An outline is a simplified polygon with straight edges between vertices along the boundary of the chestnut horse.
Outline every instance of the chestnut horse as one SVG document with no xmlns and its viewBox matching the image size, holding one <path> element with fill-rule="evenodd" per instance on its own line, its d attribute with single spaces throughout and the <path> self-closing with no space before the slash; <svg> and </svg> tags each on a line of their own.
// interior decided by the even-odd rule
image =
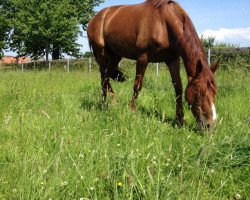
<svg viewBox="0 0 250 200">
<path fill-rule="evenodd" d="M 188 83 L 186 90 L 186 99 L 200 128 L 208 128 L 215 123 L 217 116 L 215 106 L 215 97 L 217 88 L 215 82 L 213 73 L 217 70 L 218 63 L 209 68 L 206 54 L 194 27 L 188 15 L 178 3 L 170 0 L 147 0 L 141 4 L 114 6 L 106 8 L 97 13 L 96 15 L 89 23 L 87 31 L 90 45 L 100 68 L 103 99 L 103 103 L 106 103 L 107 90 L 113 97 L 114 93 L 110 83 L 110 78 L 120 81 L 126 80 L 123 74 L 119 69 L 118 65 L 122 57 L 130 59 L 136 60 L 136 72 L 133 96 L 129 106 L 135 110 L 135 103 L 141 89 L 144 76 L 147 66 L 149 62 L 165 62 L 169 68 L 176 95 L 176 115 L 178 120 L 182 125 L 184 118 L 182 100 L 182 84 L 180 76 L 180 58 L 183 59 L 187 75 Z"/>
</svg>

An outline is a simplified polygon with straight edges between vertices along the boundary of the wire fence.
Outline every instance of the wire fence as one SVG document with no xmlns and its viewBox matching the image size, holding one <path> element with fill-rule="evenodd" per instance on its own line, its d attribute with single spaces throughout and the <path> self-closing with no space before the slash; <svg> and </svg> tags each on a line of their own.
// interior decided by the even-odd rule
<svg viewBox="0 0 250 200">
<path fill-rule="evenodd" d="M 28 63 L 22 63 L 20 62 L 15 64 L 7 65 L 1 64 L 0 68 L 6 70 L 10 69 L 15 70 L 22 70 L 22 71 L 34 69 L 39 70 L 46 70 L 50 71 L 58 69 L 68 72 L 76 70 L 81 70 L 90 73 L 94 70 L 99 68 L 94 58 L 90 57 L 91 58 L 73 59 L 50 60 L 48 61 L 38 61 L 34 60 Z M 249 58 L 250 60 L 250 48 L 231 48 L 229 49 L 207 49 L 207 56 L 209 65 L 216 60 L 221 59 L 224 63 L 236 61 L 239 54 L 246 63 L 250 63 Z M 131 66 L 135 66 L 135 61 L 129 60 L 124 58 L 119 65 L 122 68 L 126 69 L 127 67 L 131 68 Z M 160 69 L 164 64 L 158 63 L 150 63 L 151 67 L 155 67 L 156 76 L 158 76 Z M 164 66 L 165 68 L 165 63 Z"/>
<path fill-rule="evenodd" d="M 97 64 L 94 58 L 73 59 L 68 59 L 70 58 L 66 59 L 55 60 L 43 61 L 32 61 L 28 63 L 24 64 L 25 63 L 19 63 L 19 69 L 21 65 L 21 70 L 30 69 L 46 69 L 50 71 L 54 69 L 62 69 L 68 72 L 72 71 L 73 70 L 77 70 L 82 69 L 86 70 L 87 69 L 90 73 L 92 69 L 93 68 L 97 66 Z"/>
</svg>

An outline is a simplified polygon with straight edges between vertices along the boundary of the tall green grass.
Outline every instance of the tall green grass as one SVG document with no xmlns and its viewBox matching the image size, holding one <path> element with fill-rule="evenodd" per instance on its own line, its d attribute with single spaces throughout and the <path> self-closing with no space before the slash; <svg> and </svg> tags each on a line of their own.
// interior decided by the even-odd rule
<svg viewBox="0 0 250 200">
<path fill-rule="evenodd" d="M 185 103 L 185 116 L 187 123 L 182 127 L 178 127 L 175 121 L 175 99 L 174 92 L 168 72 L 161 68 L 159 78 L 155 76 L 154 67 L 152 67 L 147 70 L 143 89 L 137 103 L 137 112 L 131 111 L 127 106 L 131 98 L 133 85 L 134 68 L 126 71 L 130 78 L 124 84 L 112 82 L 116 95 L 115 103 L 109 102 L 109 107 L 103 110 L 101 104 L 101 95 L 99 73 L 94 70 L 91 74 L 80 71 L 75 71 L 68 73 L 58 70 L 50 72 L 44 71 L 14 71 L 0 72 L 0 199 L 151 199 L 248 199 L 250 195 L 250 164 L 249 160 L 250 154 L 250 111 L 249 107 L 250 97 L 250 80 L 249 71 L 242 69 L 221 71 L 217 72 L 217 81 L 219 88 L 217 100 L 217 108 L 219 116 L 218 125 L 213 134 L 196 132 L 195 121 L 187 105 Z M 181 73 L 185 81 L 185 73 Z"/>
</svg>

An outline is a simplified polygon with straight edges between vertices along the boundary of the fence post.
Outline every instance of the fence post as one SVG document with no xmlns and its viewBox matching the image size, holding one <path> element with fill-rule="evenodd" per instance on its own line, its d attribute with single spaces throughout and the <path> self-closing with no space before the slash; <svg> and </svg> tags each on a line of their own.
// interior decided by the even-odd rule
<svg viewBox="0 0 250 200">
<path fill-rule="evenodd" d="M 156 63 L 156 75 L 158 79 L 159 71 L 159 63 Z"/>
<path fill-rule="evenodd" d="M 49 59 L 49 73 L 51 70 L 51 61 Z"/>
<path fill-rule="evenodd" d="M 69 64 L 70 62 L 68 57 L 67 62 L 67 72 L 69 72 L 70 71 L 69 66 Z"/>
<path fill-rule="evenodd" d="M 211 61 L 211 49 L 208 49 L 208 63 L 210 67 Z"/>
<path fill-rule="evenodd" d="M 91 57 L 89 57 L 89 73 L 91 73 L 92 63 Z"/>
</svg>

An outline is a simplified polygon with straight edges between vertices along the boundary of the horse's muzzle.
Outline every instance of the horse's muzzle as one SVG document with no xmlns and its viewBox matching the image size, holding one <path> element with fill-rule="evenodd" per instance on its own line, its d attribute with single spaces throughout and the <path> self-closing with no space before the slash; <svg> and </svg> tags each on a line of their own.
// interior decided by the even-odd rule
<svg viewBox="0 0 250 200">
<path fill-rule="evenodd" d="M 204 122 L 200 120 L 197 122 L 198 130 L 201 131 L 213 131 L 214 130 L 216 126 L 216 122 L 210 123 L 204 123 Z"/>
</svg>

